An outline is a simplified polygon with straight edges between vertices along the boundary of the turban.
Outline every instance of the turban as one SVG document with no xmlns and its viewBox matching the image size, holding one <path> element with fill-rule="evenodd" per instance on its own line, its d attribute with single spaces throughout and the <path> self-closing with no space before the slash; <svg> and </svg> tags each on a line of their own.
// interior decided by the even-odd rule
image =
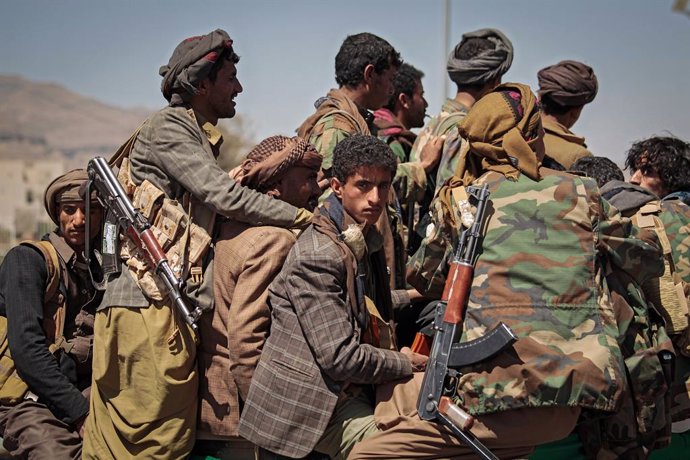
<svg viewBox="0 0 690 460">
<path fill-rule="evenodd" d="M 555 103 L 562 106 L 578 106 L 586 104 L 592 101 L 596 96 L 598 89 L 598 82 L 592 68 L 580 62 L 570 60 L 566 60 L 542 69 L 538 72 L 539 94 L 542 97 L 546 96 Z"/>
<path fill-rule="evenodd" d="M 305 167 L 317 171 L 321 168 L 322 157 L 311 144 L 298 137 L 289 138 L 277 135 L 265 139 L 252 149 L 244 161 L 230 172 L 231 177 L 244 186 L 263 192 L 267 190 L 269 186 L 279 181 L 288 171 L 292 167 Z"/>
<path fill-rule="evenodd" d="M 536 97 L 527 84 L 507 83 L 499 86 L 476 102 L 469 113 L 458 126 L 459 133 L 468 143 L 469 149 L 462 151 L 454 175 L 439 191 L 438 195 L 449 222 L 453 225 L 454 220 L 451 211 L 451 190 L 458 186 L 471 184 L 487 171 L 495 171 L 515 180 L 522 173 L 535 180 L 540 180 L 539 169 L 540 162 L 544 155 L 543 130 L 541 123 L 540 108 Z"/>
<path fill-rule="evenodd" d="M 59 219 L 58 204 L 66 202 L 83 202 L 83 194 L 79 192 L 83 185 L 88 179 L 88 175 L 86 169 L 75 169 L 64 174 L 58 177 L 51 182 L 46 189 L 44 196 L 44 205 L 47 212 L 55 224 L 59 225 Z M 93 190 L 91 197 L 91 202 L 97 202 L 95 196 L 95 190 Z"/>
<path fill-rule="evenodd" d="M 161 66 L 158 73 L 164 78 L 161 85 L 161 90 L 165 98 L 173 105 L 180 105 L 191 95 L 196 94 L 198 84 L 207 77 L 211 69 L 221 55 L 224 50 L 228 49 L 232 50 L 232 41 L 227 33 L 221 29 L 217 29 L 206 35 L 187 38 L 176 47 L 167 65 Z"/>
<path fill-rule="evenodd" d="M 461 41 L 455 47 L 448 57 L 447 70 L 451 80 L 456 83 L 465 85 L 484 84 L 506 73 L 512 64 L 513 54 L 513 46 L 509 39 L 499 30 L 487 28 L 464 34 Z M 495 49 L 488 49 L 469 59 L 460 59 L 458 56 L 461 48 L 468 40 L 474 38 L 487 39 L 495 44 Z"/>
</svg>

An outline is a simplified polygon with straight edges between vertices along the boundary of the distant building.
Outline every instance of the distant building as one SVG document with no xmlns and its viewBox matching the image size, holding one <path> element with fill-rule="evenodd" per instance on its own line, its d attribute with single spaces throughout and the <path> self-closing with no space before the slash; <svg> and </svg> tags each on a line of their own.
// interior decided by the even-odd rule
<svg viewBox="0 0 690 460">
<path fill-rule="evenodd" d="M 65 171 L 65 160 L 60 158 L 39 160 L 0 160 L 0 169 L 2 176 L 0 183 L 0 258 L 12 247 L 25 239 L 35 239 L 52 230 L 55 226 L 45 211 L 43 201 L 44 191 L 50 181 Z"/>
</svg>

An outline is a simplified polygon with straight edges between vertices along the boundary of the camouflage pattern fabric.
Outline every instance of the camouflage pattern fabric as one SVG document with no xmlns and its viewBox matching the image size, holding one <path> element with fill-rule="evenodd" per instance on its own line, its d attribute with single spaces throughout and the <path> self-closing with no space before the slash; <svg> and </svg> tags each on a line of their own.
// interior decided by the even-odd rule
<svg viewBox="0 0 690 460">
<path fill-rule="evenodd" d="M 584 408 L 613 411 L 619 407 L 626 382 L 624 362 L 617 341 L 618 332 L 614 313 L 603 276 L 604 262 L 630 273 L 637 271 L 641 274 L 650 269 L 649 259 L 658 256 L 658 249 L 633 237 L 632 224 L 602 200 L 595 181 L 542 169 L 543 179 L 537 182 L 523 175 L 512 181 L 496 171 L 485 174 L 476 182 L 489 184 L 491 205 L 481 252 L 477 262 L 461 342 L 477 338 L 503 320 L 520 338 L 511 351 L 466 369 L 457 384 L 458 393 L 467 409 L 475 415 L 522 407 L 557 406 L 580 406 Z M 445 282 L 452 248 L 457 239 L 452 224 L 443 220 L 444 210 L 438 199 L 432 205 L 432 223 L 420 248 L 408 263 L 408 282 L 431 298 L 439 298 Z"/>
<path fill-rule="evenodd" d="M 443 146 L 442 155 L 434 177 L 432 177 L 433 192 L 436 192 L 445 181 L 453 175 L 456 168 L 460 150 L 464 143 L 466 144 L 460 136 L 457 127 L 457 123 L 461 121 L 470 109 L 459 102 L 449 98 L 443 105 L 440 114 L 432 118 L 419 134 L 414 144 L 410 153 L 410 161 L 419 161 L 421 151 L 432 136 L 447 135 Z"/>
<path fill-rule="evenodd" d="M 686 297 L 690 303 L 690 206 L 677 199 L 666 199 L 661 202 L 662 211 L 659 217 L 663 224 L 672 249 L 672 255 L 676 271 L 683 280 Z M 673 404 L 671 410 L 673 421 L 680 421 L 690 418 L 690 356 L 677 355 L 675 378 L 671 390 Z M 674 340 L 687 341 L 690 331 L 686 331 L 685 336 Z"/>
<path fill-rule="evenodd" d="M 390 147 L 394 154 L 398 163 L 398 167 L 393 182 L 399 203 L 404 204 L 422 201 L 427 185 L 426 173 L 420 163 L 410 161 L 410 154 L 413 144 L 416 139 L 416 134 L 405 128 L 390 110 L 386 108 L 382 108 L 374 112 L 374 123 L 376 135 Z"/>
</svg>

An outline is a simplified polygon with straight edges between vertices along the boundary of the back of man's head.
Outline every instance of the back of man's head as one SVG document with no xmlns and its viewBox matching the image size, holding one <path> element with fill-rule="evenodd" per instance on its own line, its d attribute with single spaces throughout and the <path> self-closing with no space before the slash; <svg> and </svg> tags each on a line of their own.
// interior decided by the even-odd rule
<svg viewBox="0 0 690 460">
<path fill-rule="evenodd" d="M 334 150 L 332 171 L 334 177 L 343 184 L 361 168 L 364 167 L 383 168 L 391 171 L 391 180 L 395 174 L 397 167 L 397 162 L 391 149 L 386 143 L 374 136 L 357 134 L 349 137 L 337 144 Z"/>
<path fill-rule="evenodd" d="M 591 67 L 581 62 L 570 60 L 565 60 L 542 69 L 538 73 L 539 88 L 538 92 L 543 110 L 546 114 L 561 115 L 574 108 L 580 107 L 593 101 L 598 91 L 598 83 L 596 75 Z"/>
<path fill-rule="evenodd" d="M 412 97 L 418 82 L 424 77 L 424 73 L 408 63 L 402 63 L 396 73 L 393 81 L 394 91 L 386 107 L 389 110 L 394 111 L 400 94 L 404 94 L 410 97 Z"/>
<path fill-rule="evenodd" d="M 593 178 L 597 183 L 600 188 L 612 180 L 625 181 L 624 174 L 617 164 L 608 158 L 596 156 L 587 156 L 579 159 L 571 166 L 570 171 L 583 173 L 588 177 Z"/>
<path fill-rule="evenodd" d="M 658 136 L 635 142 L 627 153 L 625 166 L 632 174 L 639 170 L 644 175 L 656 175 L 663 183 L 663 187 L 666 193 L 671 193 L 690 190 L 690 143 L 674 137 L 664 137 Z"/>
<path fill-rule="evenodd" d="M 336 81 L 339 86 L 355 87 L 363 81 L 365 67 L 371 64 L 377 74 L 381 74 L 391 66 L 399 67 L 401 63 L 400 55 L 387 41 L 371 33 L 360 33 L 346 37 L 335 59 L 335 69 Z"/>
<path fill-rule="evenodd" d="M 457 85 L 459 90 L 474 88 L 480 88 L 490 83 L 499 82 L 501 76 L 507 72 L 512 64 L 513 54 L 513 46 L 509 39 L 500 31 L 496 29 L 481 29 L 463 35 L 462 39 L 454 48 L 449 55 L 447 63 L 447 69 L 450 79 Z"/>
</svg>

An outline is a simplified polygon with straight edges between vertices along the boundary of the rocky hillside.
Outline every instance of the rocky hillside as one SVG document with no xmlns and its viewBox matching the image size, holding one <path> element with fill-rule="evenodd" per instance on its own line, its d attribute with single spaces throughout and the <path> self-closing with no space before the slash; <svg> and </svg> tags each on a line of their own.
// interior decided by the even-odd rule
<svg viewBox="0 0 690 460">
<path fill-rule="evenodd" d="M 146 110 L 133 110 L 116 108 L 80 95 L 55 84 L 33 82 L 18 76 L 0 75 L 0 159 L 38 159 L 48 156 L 60 156 L 69 160 L 82 156 L 107 155 L 114 151 L 132 132 L 150 112 Z"/>
</svg>

